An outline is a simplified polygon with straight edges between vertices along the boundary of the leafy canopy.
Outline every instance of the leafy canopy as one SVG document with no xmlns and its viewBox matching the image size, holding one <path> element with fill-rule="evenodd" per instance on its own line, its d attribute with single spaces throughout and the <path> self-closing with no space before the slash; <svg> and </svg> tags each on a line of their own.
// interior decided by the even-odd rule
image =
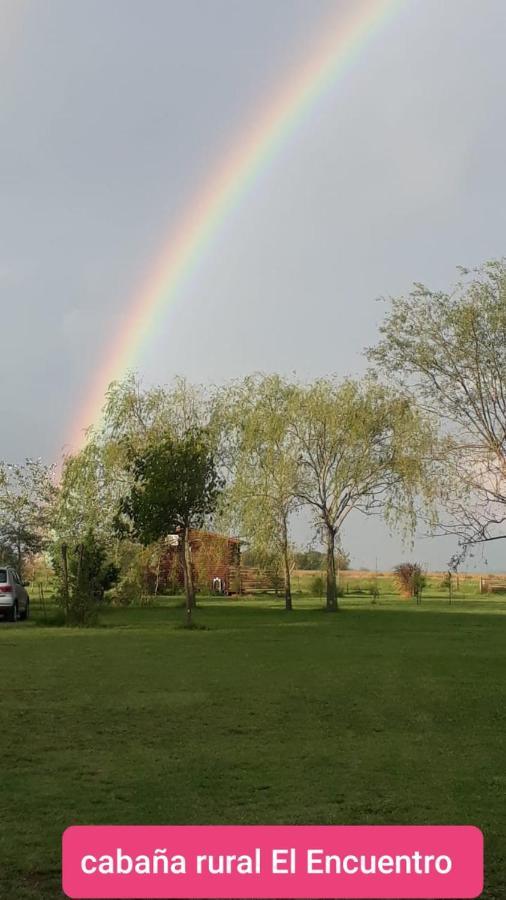
<svg viewBox="0 0 506 900">
<path fill-rule="evenodd" d="M 53 469 L 44 465 L 39 459 L 26 459 L 24 464 L 18 465 L 0 462 L 0 546 L 7 557 L 7 561 L 15 561 L 20 570 L 27 555 L 38 554 L 46 545 L 56 491 L 53 481 Z"/>
<path fill-rule="evenodd" d="M 247 538 L 251 550 L 258 556 L 278 556 L 287 550 L 289 516 L 297 509 L 298 462 L 296 449 L 290 429 L 290 398 L 291 386 L 277 375 L 259 375 L 248 376 L 223 390 L 219 402 L 221 429 L 226 447 L 224 454 L 230 476 L 226 499 L 229 522 Z"/>
<path fill-rule="evenodd" d="M 133 483 L 129 491 L 120 503 L 117 525 L 120 531 L 129 533 L 145 545 L 149 544 L 180 529 L 198 528 L 203 526 L 214 510 L 222 487 L 222 482 L 216 468 L 213 452 L 210 448 L 207 433 L 204 429 L 192 429 L 179 438 L 167 433 L 157 444 L 131 454 L 129 462 L 129 468 L 133 477 Z"/>
<path fill-rule="evenodd" d="M 352 509 L 367 513 L 381 509 L 389 519 L 406 517 L 411 524 L 414 513 L 413 496 L 423 475 L 423 457 L 430 440 L 430 428 L 407 399 L 371 380 L 339 382 L 328 377 L 294 390 L 292 429 L 298 444 L 300 476 L 298 494 L 300 501 L 312 509 L 317 527 L 337 534 Z"/>
</svg>

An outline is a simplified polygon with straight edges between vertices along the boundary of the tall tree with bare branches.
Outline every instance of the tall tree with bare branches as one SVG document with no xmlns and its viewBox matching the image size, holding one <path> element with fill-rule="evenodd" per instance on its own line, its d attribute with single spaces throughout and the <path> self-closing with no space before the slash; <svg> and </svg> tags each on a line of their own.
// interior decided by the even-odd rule
<svg viewBox="0 0 506 900">
<path fill-rule="evenodd" d="M 419 404 L 441 426 L 441 440 L 433 458 L 434 484 L 439 483 L 439 514 L 434 524 L 437 531 L 456 535 L 459 545 L 455 563 L 473 547 L 506 538 L 506 260 L 491 261 L 475 271 L 461 270 L 462 277 L 451 292 L 434 291 L 422 284 L 416 284 L 407 296 L 393 299 L 381 329 L 381 341 L 368 353 L 379 370 Z"/>
</svg>

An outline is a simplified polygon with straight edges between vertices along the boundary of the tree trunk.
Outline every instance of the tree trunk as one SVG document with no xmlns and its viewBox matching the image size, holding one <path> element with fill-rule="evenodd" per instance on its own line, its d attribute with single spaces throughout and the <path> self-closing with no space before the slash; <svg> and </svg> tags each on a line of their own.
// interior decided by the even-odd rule
<svg viewBox="0 0 506 900">
<path fill-rule="evenodd" d="M 288 533 L 286 520 L 283 523 L 283 550 L 284 574 L 285 611 L 291 611 L 292 609 L 291 578 L 289 556 Z"/>
<path fill-rule="evenodd" d="M 76 577 L 73 595 L 72 614 L 72 618 L 73 624 L 85 625 L 87 599 L 86 594 L 88 585 L 82 586 L 82 567 L 84 555 L 84 544 L 82 543 L 77 547 L 78 555 L 78 560 Z"/>
<path fill-rule="evenodd" d="M 158 542 L 157 551 L 158 554 L 157 559 L 156 577 L 155 580 L 154 592 L 155 598 L 158 594 L 159 584 L 160 580 L 161 558 L 162 558 L 163 546 L 161 542 Z"/>
<path fill-rule="evenodd" d="M 327 611 L 338 611 L 335 555 L 335 530 L 330 526 L 326 525 L 327 558 L 326 561 L 326 607 Z"/>
<path fill-rule="evenodd" d="M 186 627 L 191 627 L 192 623 L 192 611 L 195 604 L 194 597 L 194 592 L 192 566 L 189 538 L 189 529 L 185 527 L 182 538 L 183 546 L 183 563 L 184 583 L 186 603 Z"/>
<path fill-rule="evenodd" d="M 19 539 L 17 542 L 17 571 L 22 581 L 23 576 L 22 567 L 22 558 L 21 543 Z"/>
<path fill-rule="evenodd" d="M 69 589 L 68 566 L 67 544 L 63 543 L 61 547 L 63 581 L 63 589 L 65 613 L 66 622 L 68 623 L 69 617 L 70 598 Z"/>
</svg>

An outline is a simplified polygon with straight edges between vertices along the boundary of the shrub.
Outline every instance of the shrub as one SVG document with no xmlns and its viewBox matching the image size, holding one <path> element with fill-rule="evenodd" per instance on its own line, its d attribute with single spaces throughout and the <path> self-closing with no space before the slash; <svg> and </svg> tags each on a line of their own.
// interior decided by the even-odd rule
<svg viewBox="0 0 506 900">
<path fill-rule="evenodd" d="M 446 572 L 438 587 L 442 590 L 449 590 L 452 585 L 452 576 L 451 572 Z"/>
<path fill-rule="evenodd" d="M 315 596 L 322 597 L 324 592 L 324 580 L 322 576 L 316 576 L 311 580 L 310 589 L 310 593 Z"/>
<path fill-rule="evenodd" d="M 130 606 L 136 604 L 139 600 L 142 593 L 142 585 L 136 573 L 132 572 L 127 572 L 119 581 L 113 593 L 112 598 L 113 605 L 126 606 Z"/>
<path fill-rule="evenodd" d="M 414 598 L 415 597 L 419 598 L 426 584 L 426 578 L 421 567 L 418 563 L 407 563 L 398 564 L 393 571 L 401 596 Z"/>
<path fill-rule="evenodd" d="M 90 529 L 82 542 L 72 548 L 63 543 L 59 549 L 59 555 L 55 561 L 57 584 L 56 600 L 65 613 L 66 623 L 72 625 L 87 626 L 95 623 L 100 605 L 104 600 L 105 592 L 111 589 L 117 580 L 120 571 L 115 564 L 107 560 L 107 554 L 105 548 Z"/>
<path fill-rule="evenodd" d="M 367 592 L 371 597 L 374 604 L 378 599 L 380 594 L 379 585 L 377 579 L 372 579 L 367 582 L 365 587 Z"/>
</svg>

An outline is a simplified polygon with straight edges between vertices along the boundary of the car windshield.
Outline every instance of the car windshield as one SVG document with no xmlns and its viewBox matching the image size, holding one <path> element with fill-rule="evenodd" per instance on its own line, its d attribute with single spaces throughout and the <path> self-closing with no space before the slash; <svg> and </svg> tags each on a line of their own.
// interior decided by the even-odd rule
<svg viewBox="0 0 506 900">
<path fill-rule="evenodd" d="M 7 581 L 7 573 L 5 569 L 0 569 L 0 583 L 6 583 Z"/>
</svg>

